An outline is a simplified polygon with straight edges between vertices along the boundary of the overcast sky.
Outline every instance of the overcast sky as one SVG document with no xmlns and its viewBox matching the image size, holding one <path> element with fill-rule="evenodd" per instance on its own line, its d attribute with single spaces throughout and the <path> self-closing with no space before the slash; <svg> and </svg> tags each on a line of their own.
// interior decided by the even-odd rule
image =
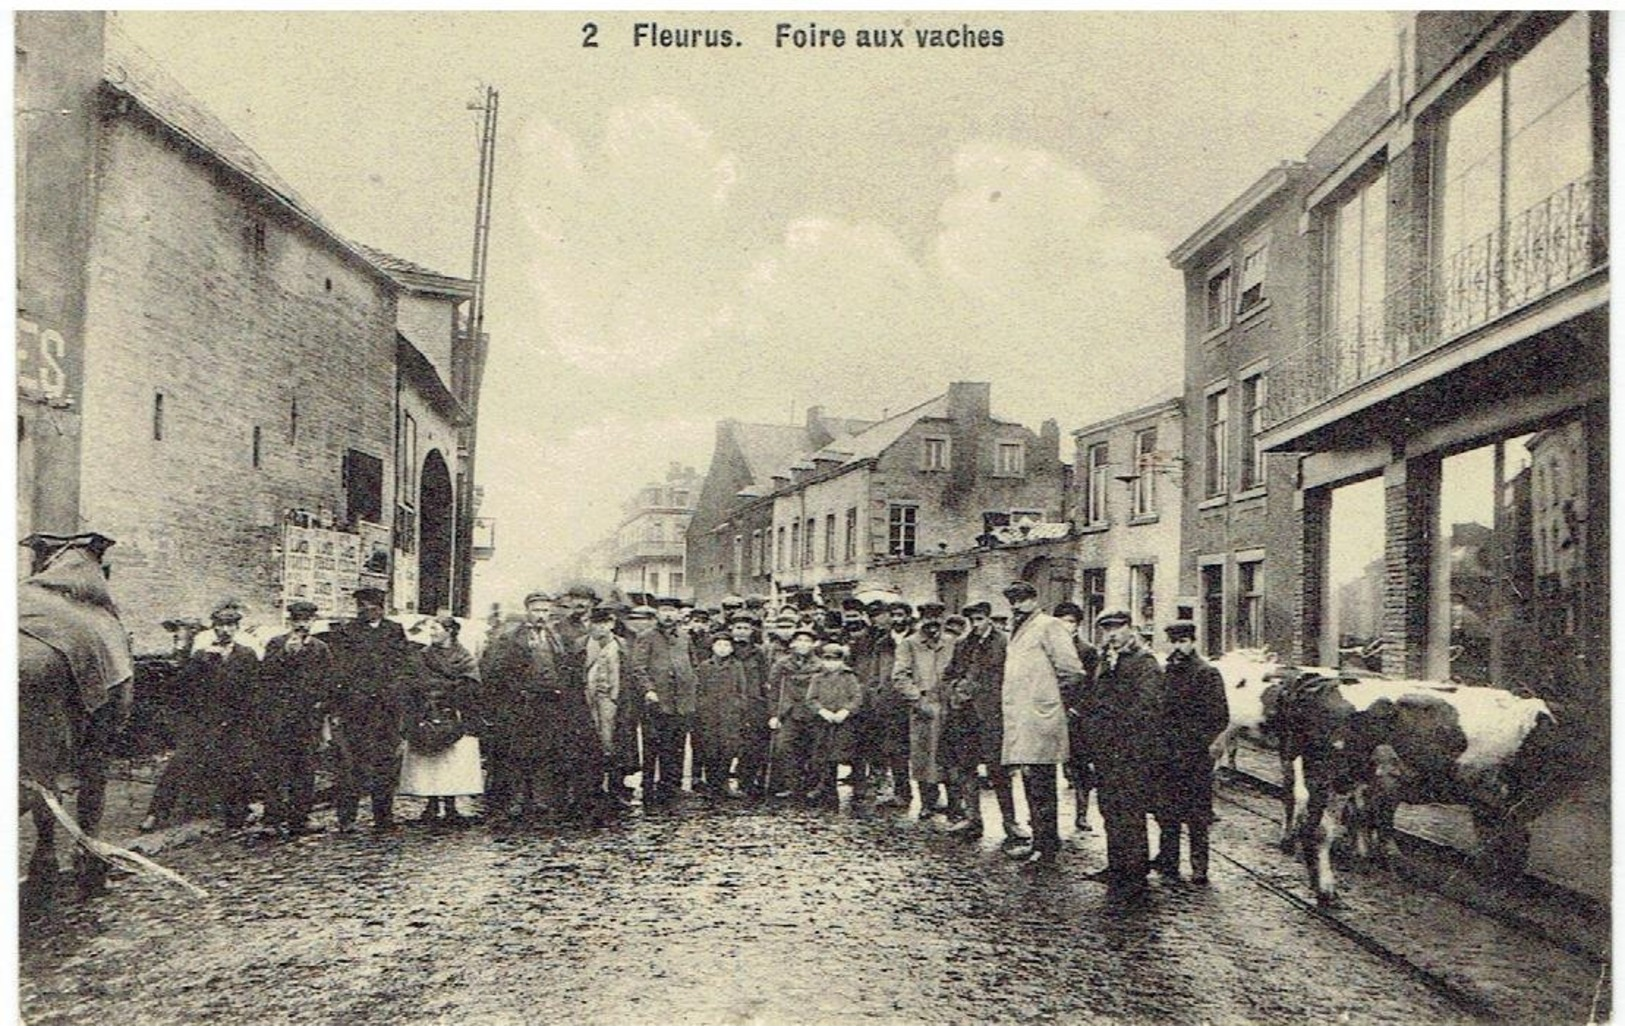
<svg viewBox="0 0 1625 1026">
<path fill-rule="evenodd" d="M 124 28 L 348 236 L 450 274 L 470 273 L 478 117 L 464 109 L 486 83 L 502 93 L 487 323 L 493 341 L 482 400 L 478 476 L 498 532 L 498 557 L 477 569 L 475 603 L 515 599 L 576 550 L 614 529 L 623 499 L 675 460 L 705 468 L 718 419 L 797 422 L 812 403 L 840 415 L 872 417 L 926 400 L 952 380 L 991 380 L 995 412 L 1031 425 L 1054 416 L 1065 433 L 1180 383 L 1180 283 L 1165 254 L 1276 162 L 1301 155 L 1386 69 L 1394 42 L 1388 14 L 934 13 L 901 14 L 361 13 L 122 13 Z M 1003 47 L 971 50 L 858 50 L 852 37 L 865 27 L 949 28 L 1000 29 Z M 730 29 L 744 45 L 728 50 L 634 48 L 635 22 Z M 773 46 L 777 22 L 845 29 L 846 47 L 798 50 Z M 599 46 L 582 47 L 589 18 Z"/>
</svg>

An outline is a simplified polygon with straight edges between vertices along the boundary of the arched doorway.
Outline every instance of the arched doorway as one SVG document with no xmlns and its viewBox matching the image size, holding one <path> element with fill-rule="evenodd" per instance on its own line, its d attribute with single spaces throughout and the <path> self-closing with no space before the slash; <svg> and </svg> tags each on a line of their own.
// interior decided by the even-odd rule
<svg viewBox="0 0 1625 1026">
<path fill-rule="evenodd" d="M 452 485 L 448 467 L 438 450 L 431 450 L 427 455 L 422 469 L 419 500 L 420 522 L 418 582 L 418 608 L 421 612 L 433 613 L 450 606 L 450 594 L 454 520 L 454 503 Z"/>
</svg>

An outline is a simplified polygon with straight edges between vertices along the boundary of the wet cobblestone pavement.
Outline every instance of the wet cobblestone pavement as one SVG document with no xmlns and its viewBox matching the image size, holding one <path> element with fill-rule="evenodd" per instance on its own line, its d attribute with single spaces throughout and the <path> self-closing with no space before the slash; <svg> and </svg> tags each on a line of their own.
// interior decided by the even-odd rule
<svg viewBox="0 0 1625 1026">
<path fill-rule="evenodd" d="M 142 878 L 117 879 L 108 898 L 25 926 L 20 960 L 23 1020 L 38 1024 L 256 1022 L 376 1024 L 421 1023 L 1348 1023 L 1585 1022 L 1596 984 L 1595 966 L 1387 873 L 1351 877 L 1349 920 L 1438 972 L 1494 1010 L 1474 1009 L 1352 942 L 1217 857 L 1210 888 L 1159 882 L 1140 900 L 1115 898 L 1082 876 L 1104 864 L 1104 840 L 1098 832 L 1073 835 L 1057 870 L 1026 873 L 999 855 L 997 833 L 968 844 L 898 817 L 688 798 L 671 811 L 634 815 L 610 828 L 433 829 L 411 826 L 390 835 L 326 833 L 291 841 L 215 836 L 163 852 L 160 860 L 211 891 L 204 901 Z M 1214 847 L 1303 895 L 1302 869 L 1272 847 L 1273 827 L 1265 818 L 1222 806 Z M 412 816 L 421 803 L 402 798 L 399 811 Z"/>
</svg>

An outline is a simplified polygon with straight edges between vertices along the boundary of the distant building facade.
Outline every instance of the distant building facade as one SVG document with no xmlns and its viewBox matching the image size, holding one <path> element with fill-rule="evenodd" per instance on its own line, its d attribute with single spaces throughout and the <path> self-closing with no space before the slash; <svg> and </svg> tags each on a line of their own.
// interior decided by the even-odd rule
<svg viewBox="0 0 1625 1026">
<path fill-rule="evenodd" d="M 1182 480 L 1191 472 L 1184 458 L 1185 433 L 1184 398 L 1176 394 L 1074 431 L 1075 451 L 1071 507 L 1076 537 L 1073 548 L 1075 598 L 1091 621 L 1109 607 L 1128 611 L 1134 625 L 1162 640 L 1160 628 L 1180 615 L 1177 607 L 1183 515 Z"/>
<path fill-rule="evenodd" d="M 691 600 L 693 593 L 686 572 L 686 536 L 702 479 L 693 468 L 672 464 L 664 480 L 646 485 L 624 507 L 624 518 L 616 530 L 611 580 L 625 592 L 639 592 Z"/>
</svg>

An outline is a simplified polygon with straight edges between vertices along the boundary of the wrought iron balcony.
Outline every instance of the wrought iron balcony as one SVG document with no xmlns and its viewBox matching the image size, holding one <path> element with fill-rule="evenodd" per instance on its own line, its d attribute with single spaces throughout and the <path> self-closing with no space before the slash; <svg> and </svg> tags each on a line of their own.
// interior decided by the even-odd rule
<svg viewBox="0 0 1625 1026">
<path fill-rule="evenodd" d="M 1268 428 L 1282 423 L 1449 342 L 1555 292 L 1607 264 L 1608 248 L 1605 174 L 1592 174 L 1570 183 L 1465 247 L 1318 335 L 1273 367 L 1264 418 Z"/>
</svg>

